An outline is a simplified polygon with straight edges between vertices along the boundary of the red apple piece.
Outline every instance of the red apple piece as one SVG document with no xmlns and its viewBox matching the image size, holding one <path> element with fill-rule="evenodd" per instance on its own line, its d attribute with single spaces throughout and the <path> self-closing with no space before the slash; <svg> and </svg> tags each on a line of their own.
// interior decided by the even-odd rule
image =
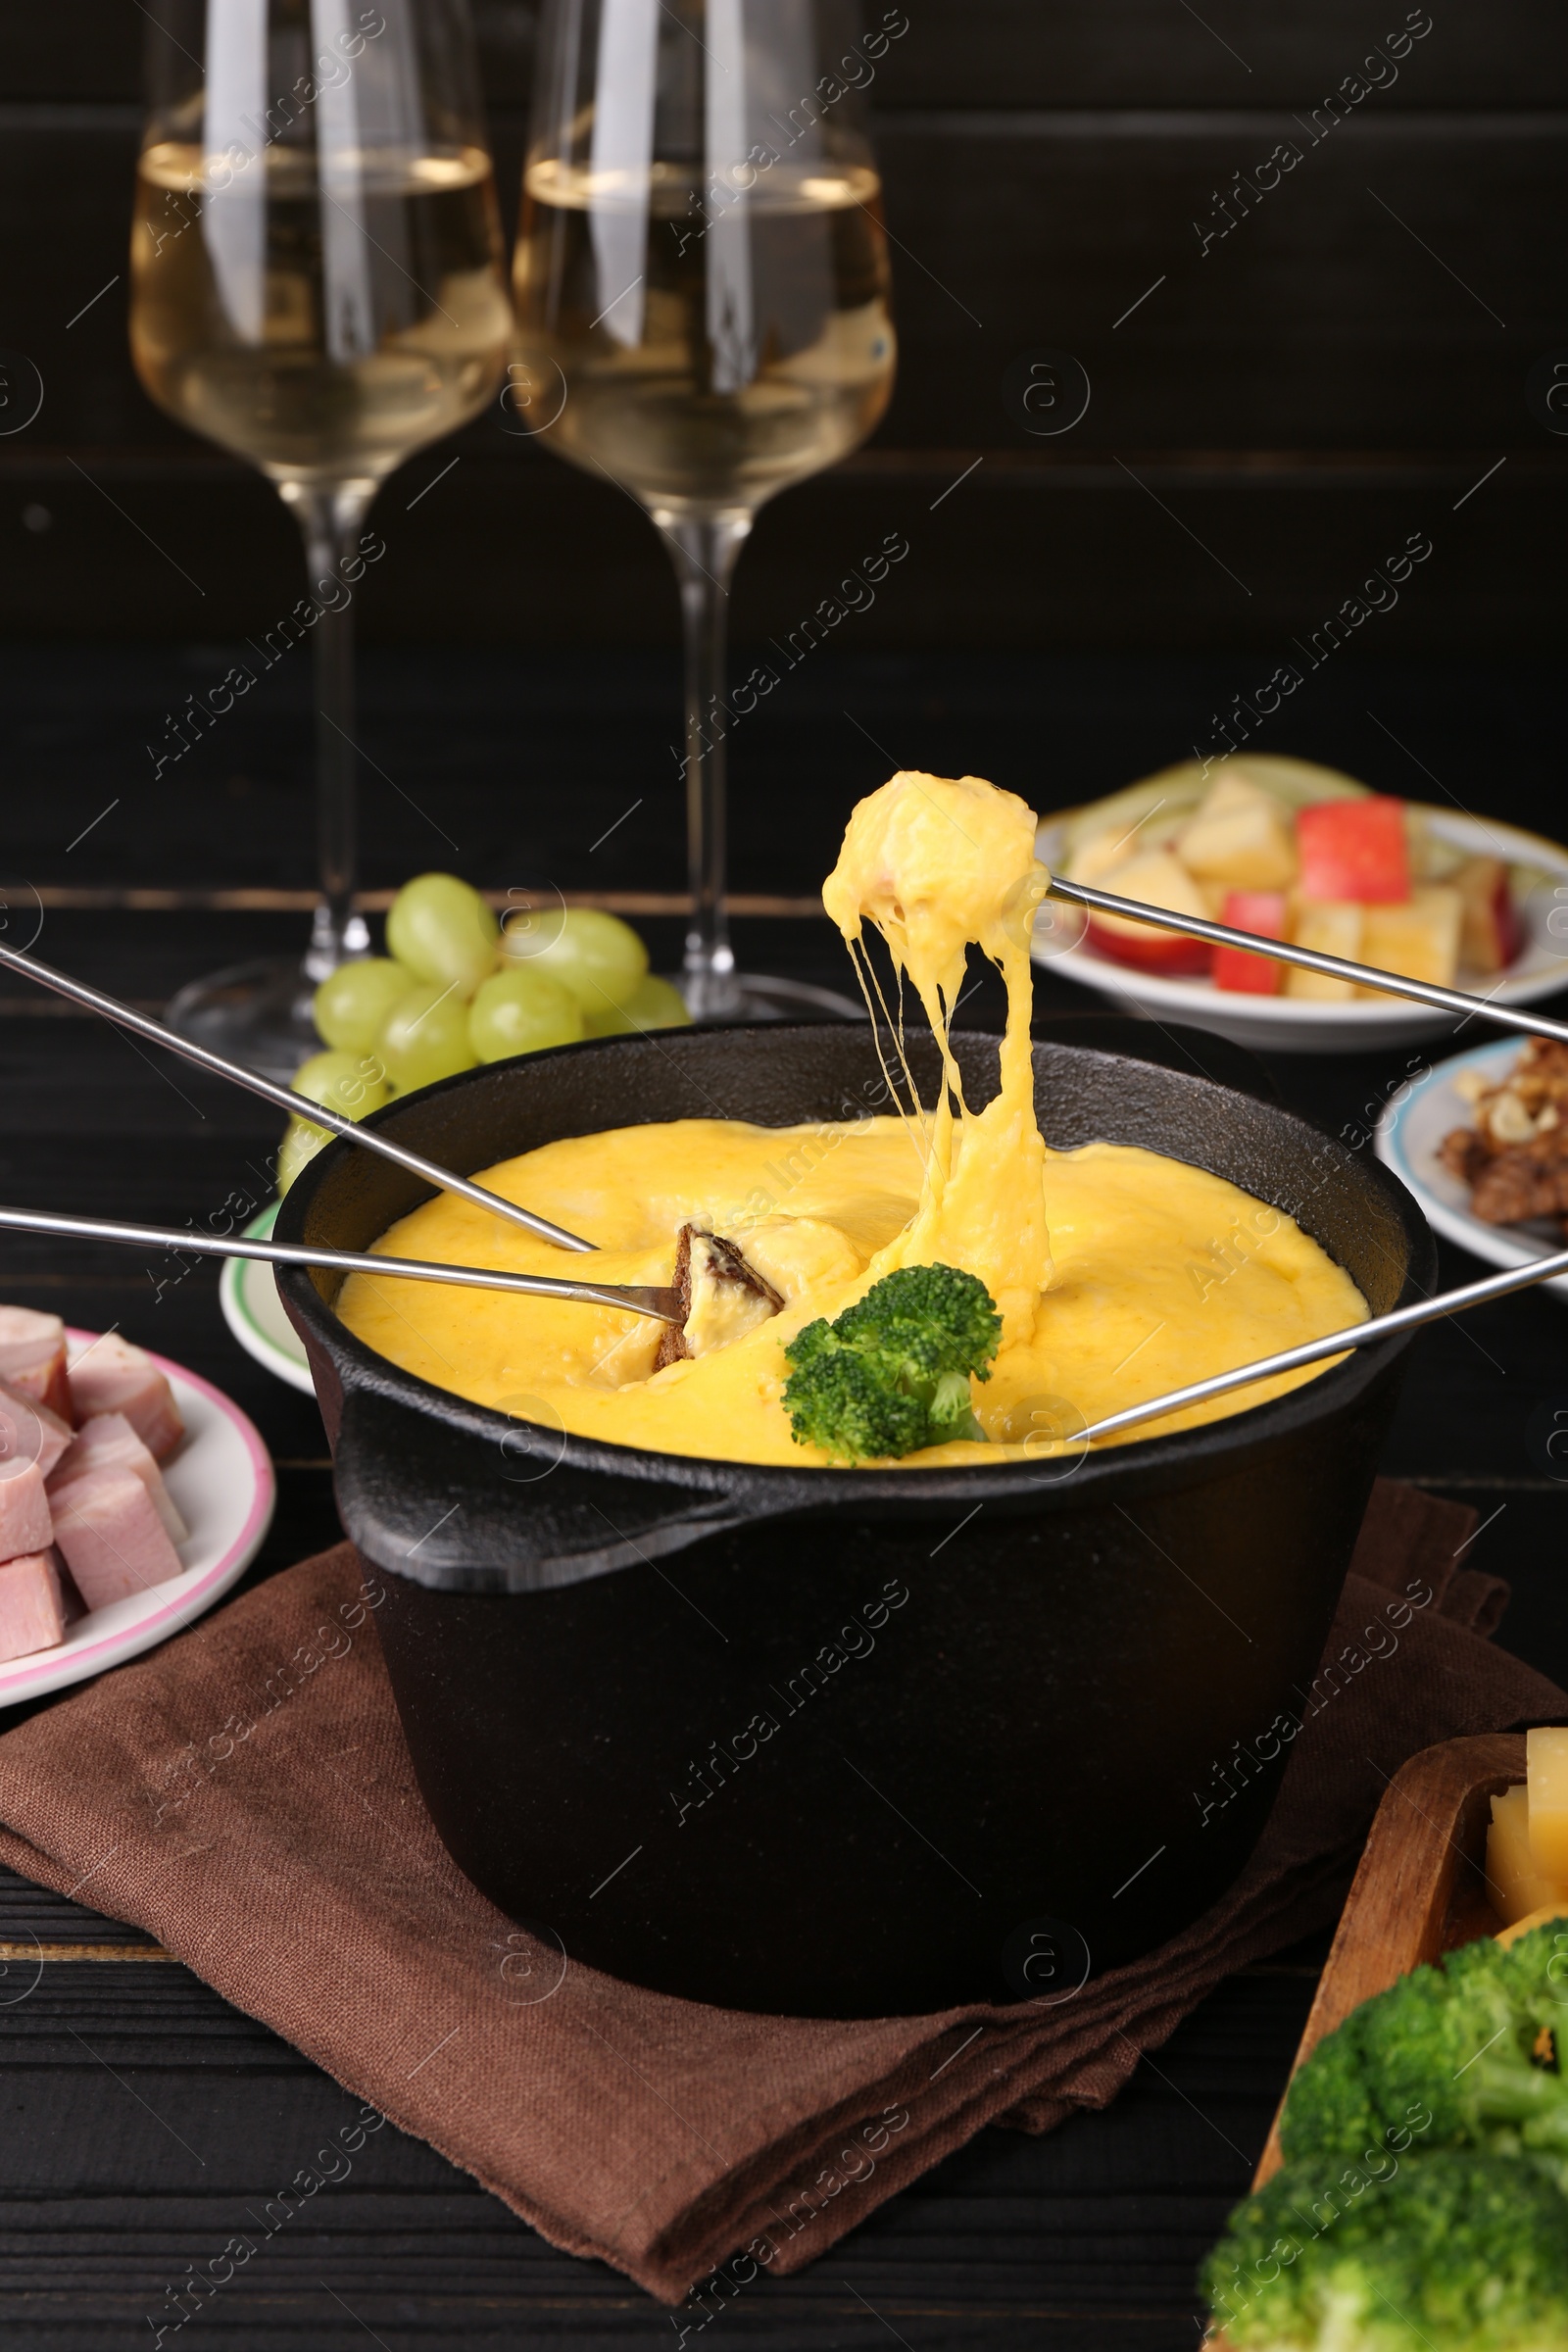
<svg viewBox="0 0 1568 2352">
<path fill-rule="evenodd" d="M 1316 901 L 1391 904 L 1408 901 L 1411 887 L 1403 802 L 1386 795 L 1318 803 L 1299 809 L 1297 822 L 1301 896 Z"/>
<path fill-rule="evenodd" d="M 1209 944 L 1117 915 L 1097 911 L 1090 915 L 1085 942 L 1095 951 L 1122 963 L 1158 975 L 1172 977 L 1206 973 L 1213 954 Z M 1208 911 L 1197 883 L 1175 856 L 1163 850 L 1144 852 L 1100 876 L 1100 886 L 1118 895 L 1156 907 L 1208 920 Z"/>
<path fill-rule="evenodd" d="M 1460 962 L 1476 972 L 1491 973 L 1505 969 L 1517 956 L 1523 944 L 1522 924 L 1511 894 L 1508 869 L 1502 860 L 1489 855 L 1470 856 L 1452 876 L 1452 886 L 1459 891 L 1461 902 Z"/>
<path fill-rule="evenodd" d="M 1274 959 L 1223 945 L 1213 952 L 1212 974 L 1215 988 L 1229 992 L 1273 995 L 1281 990 L 1285 968 Z M 1287 903 L 1283 891 L 1232 891 L 1225 898 L 1221 918 L 1228 927 L 1252 932 L 1261 937 L 1284 940 Z"/>
</svg>

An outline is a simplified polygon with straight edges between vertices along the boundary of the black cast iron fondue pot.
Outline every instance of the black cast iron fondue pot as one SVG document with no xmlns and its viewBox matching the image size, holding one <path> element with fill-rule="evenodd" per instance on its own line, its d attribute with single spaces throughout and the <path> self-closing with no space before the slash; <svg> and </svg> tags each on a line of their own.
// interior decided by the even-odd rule
<svg viewBox="0 0 1568 2352">
<path fill-rule="evenodd" d="M 341 1520 L 387 1587 L 376 1620 L 418 1784 L 447 1849 L 484 1894 L 579 1962 L 668 1992 L 743 2009 L 831 2016 L 921 2012 L 975 1998 L 1059 2000 L 1095 1972 L 1149 1951 L 1210 1905 L 1240 1871 L 1265 1821 L 1329 1629 L 1396 1393 L 1402 1339 L 1357 1351 L 1288 1396 L 1200 1428 L 1090 1454 L 943 1471 L 789 1469 L 669 1456 L 589 1440 L 465 1401 L 375 1355 L 333 1313 L 338 1277 L 286 1269 L 278 1286 L 308 1351 L 332 1445 Z M 467 1072 L 376 1114 L 396 1137 L 465 1175 L 553 1140 L 642 1122 L 721 1115 L 775 1126 L 849 1118 L 889 1106 L 869 1031 L 845 1025 L 698 1030 L 596 1041 Z M 1099 1139 L 1148 1147 L 1211 1171 L 1298 1218 L 1381 1312 L 1432 1289 L 1433 1242 L 1412 1200 L 1385 1171 L 1271 1102 L 1197 1075 L 1079 1045 L 1034 1046 L 1039 1122 L 1057 1150 Z M 363 1250 L 428 1193 L 395 1166 L 335 1142 L 295 1182 L 277 1221 L 278 1238 Z M 997 1040 L 973 1033 L 954 1040 L 971 1106 L 996 1091 Z M 928 1102 L 938 1070 L 929 1042 L 913 1057 Z M 788 1150 L 775 1170 L 787 1209 Z"/>
</svg>

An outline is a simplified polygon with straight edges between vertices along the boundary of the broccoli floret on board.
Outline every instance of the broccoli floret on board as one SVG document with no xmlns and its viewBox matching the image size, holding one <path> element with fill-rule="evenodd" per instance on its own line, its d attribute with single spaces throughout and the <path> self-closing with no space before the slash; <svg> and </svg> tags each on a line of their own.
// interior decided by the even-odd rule
<svg viewBox="0 0 1568 2352">
<path fill-rule="evenodd" d="M 1538 1928 L 1508 1949 L 1486 1936 L 1448 1955 L 1442 1967 L 1422 1966 L 1362 2005 L 1316 2048 L 1292 2084 L 1282 2124 L 1282 2144 L 1288 2159 L 1337 2152 L 1360 2155 L 1414 2130 L 1427 2147 L 1465 2145 L 1536 2149 L 1568 2162 L 1568 2078 L 1556 2068 L 1558 2029 L 1568 2030 L 1568 1928 Z"/>
<path fill-rule="evenodd" d="M 1281 2126 L 1286 2168 L 1238 2209 L 1203 2277 L 1216 2324 L 1238 2352 L 1568 2352 L 1568 2081 L 1559 2069 L 1559 2029 L 1568 2032 L 1568 1919 L 1537 1929 L 1508 1948 L 1484 1937 L 1410 1975 L 1358 2008 L 1320 2044 L 1294 2079 Z"/>
<path fill-rule="evenodd" d="M 1568 2207 L 1544 2172 L 1530 2159 L 1466 2149 L 1434 2151 L 1401 2159 L 1385 2152 L 1377 2172 L 1340 2157 L 1316 2157 L 1288 2166 L 1236 2211 L 1227 2235 L 1205 2264 L 1202 2284 L 1233 2352 L 1560 2352 L 1568 2342 Z"/>
<path fill-rule="evenodd" d="M 848 1462 L 896 1457 L 956 1439 L 985 1437 L 972 1411 L 970 1377 L 986 1380 L 1001 1337 L 1001 1318 L 983 1283 L 961 1269 L 936 1264 L 899 1269 L 883 1279 L 832 1323 L 821 1318 L 806 1326 L 785 1349 L 792 1371 L 782 1396 L 796 1439 Z"/>
</svg>

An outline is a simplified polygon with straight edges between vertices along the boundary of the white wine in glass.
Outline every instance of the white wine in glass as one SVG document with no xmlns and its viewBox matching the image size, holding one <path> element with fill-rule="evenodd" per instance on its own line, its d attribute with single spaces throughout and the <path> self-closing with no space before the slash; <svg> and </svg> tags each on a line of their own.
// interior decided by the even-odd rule
<svg viewBox="0 0 1568 2352">
<path fill-rule="evenodd" d="M 628 489 L 667 538 L 680 585 L 686 654 L 685 785 L 692 914 L 682 985 L 697 1018 L 744 1019 L 858 1005 L 799 984 L 735 973 L 725 914 L 724 612 L 735 560 L 763 501 L 847 456 L 874 428 L 890 397 L 896 358 L 879 181 L 846 68 L 864 65 L 850 14 L 834 0 L 549 0 L 514 278 L 523 364 L 565 391 L 548 440 L 564 456 Z"/>
<path fill-rule="evenodd" d="M 148 34 L 150 107 L 137 179 L 131 245 L 131 350 L 149 394 L 181 422 L 261 467 L 296 515 L 304 534 L 315 621 L 318 906 L 305 962 L 239 966 L 184 988 L 170 1008 L 173 1024 L 227 1054 L 288 1073 L 316 1047 L 308 1001 L 314 984 L 369 942 L 352 903 L 357 875 L 352 616 L 356 539 L 381 480 L 412 454 L 478 414 L 501 381 L 512 328 L 492 167 L 481 116 L 465 0 L 159 0 Z"/>
</svg>

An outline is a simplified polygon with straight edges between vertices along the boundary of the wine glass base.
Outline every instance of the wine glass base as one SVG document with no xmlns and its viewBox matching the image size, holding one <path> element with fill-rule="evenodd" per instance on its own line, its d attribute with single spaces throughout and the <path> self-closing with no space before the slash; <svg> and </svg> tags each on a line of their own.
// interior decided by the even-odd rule
<svg viewBox="0 0 1568 2352">
<path fill-rule="evenodd" d="M 312 987 L 297 959 L 270 958 L 230 966 L 185 985 L 170 1003 L 166 1014 L 168 1025 L 195 1043 L 276 1081 L 287 1083 L 305 1060 L 321 1047 L 312 1016 Z"/>
<path fill-rule="evenodd" d="M 790 979 L 744 973 L 710 975 L 685 972 L 674 980 L 695 1021 L 706 1023 L 750 1023 L 765 1021 L 841 1020 L 863 1021 L 866 1017 L 864 1004 L 832 990 Z"/>
</svg>

